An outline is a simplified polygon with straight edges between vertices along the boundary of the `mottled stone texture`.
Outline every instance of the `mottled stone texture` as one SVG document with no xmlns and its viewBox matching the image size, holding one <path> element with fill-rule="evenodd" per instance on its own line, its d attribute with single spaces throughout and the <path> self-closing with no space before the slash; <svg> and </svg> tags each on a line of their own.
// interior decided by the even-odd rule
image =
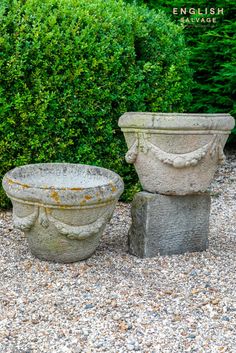
<svg viewBox="0 0 236 353">
<path fill-rule="evenodd" d="M 163 255 L 182 254 L 188 252 L 205 251 L 208 246 L 209 215 L 210 211 L 210 195 L 207 193 L 197 195 L 171 196 L 144 192 L 140 192 L 135 195 L 132 205 L 132 225 L 129 232 L 129 250 L 131 254 L 141 257 L 153 257 L 159 255 Z"/>
<path fill-rule="evenodd" d="M 150 192 L 168 195 L 179 195 L 196 194 L 206 192 L 217 168 L 218 164 L 223 163 L 225 158 L 223 149 L 231 129 L 234 127 L 235 121 L 229 114 L 207 114 L 151 113 L 129 112 L 121 116 L 119 120 L 119 125 L 123 131 L 128 148 L 125 158 L 128 163 L 134 164 L 137 173 L 143 190 Z"/>
<path fill-rule="evenodd" d="M 13 221 L 15 228 L 19 229 L 25 233 L 32 253 L 39 258 L 44 260 L 67 263 L 78 261 L 88 258 L 95 251 L 107 223 L 111 218 L 117 201 L 123 190 L 123 180 L 115 173 L 105 168 L 77 164 L 61 163 L 46 163 L 23 166 L 16 168 L 6 174 L 3 179 L 3 187 L 13 203 Z"/>
</svg>

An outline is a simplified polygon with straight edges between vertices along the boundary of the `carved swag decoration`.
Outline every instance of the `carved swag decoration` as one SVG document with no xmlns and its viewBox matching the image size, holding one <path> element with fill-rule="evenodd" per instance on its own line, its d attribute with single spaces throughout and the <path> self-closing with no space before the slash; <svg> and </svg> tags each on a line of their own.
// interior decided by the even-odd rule
<svg viewBox="0 0 236 353">
<path fill-rule="evenodd" d="M 13 221 L 15 228 L 19 229 L 22 231 L 28 231 L 32 228 L 38 218 L 39 224 L 45 229 L 49 227 L 50 222 L 56 227 L 60 234 L 74 240 L 82 240 L 97 234 L 110 218 L 107 212 L 94 222 L 88 225 L 80 226 L 72 226 L 59 221 L 50 215 L 44 207 L 40 206 L 34 206 L 34 210 L 32 214 L 24 217 L 18 217 L 15 213 L 13 209 Z"/>
<path fill-rule="evenodd" d="M 135 162 L 139 153 L 141 152 L 147 154 L 149 151 L 154 154 L 155 157 L 165 164 L 169 164 L 175 168 L 183 168 L 192 166 L 196 166 L 200 160 L 204 158 L 209 151 L 212 158 L 218 155 L 218 159 L 219 163 L 223 163 L 225 160 L 225 156 L 223 152 L 223 145 L 221 141 L 221 136 L 217 135 L 213 135 L 212 139 L 210 142 L 196 150 L 188 153 L 180 154 L 175 154 L 166 152 L 161 149 L 150 142 L 151 135 L 147 133 L 143 133 L 137 132 L 136 135 L 135 141 L 132 145 L 128 151 L 125 156 L 126 162 L 131 164 Z"/>
</svg>

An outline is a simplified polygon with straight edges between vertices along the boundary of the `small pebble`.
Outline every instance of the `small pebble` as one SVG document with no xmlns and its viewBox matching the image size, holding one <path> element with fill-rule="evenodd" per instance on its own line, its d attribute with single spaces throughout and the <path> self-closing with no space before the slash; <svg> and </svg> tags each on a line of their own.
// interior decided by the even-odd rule
<svg viewBox="0 0 236 353">
<path fill-rule="evenodd" d="M 94 307 L 94 305 L 92 304 L 86 304 L 85 307 L 85 309 L 90 309 Z"/>
<path fill-rule="evenodd" d="M 222 319 L 224 321 L 230 321 L 230 318 L 227 316 L 223 316 Z"/>
</svg>

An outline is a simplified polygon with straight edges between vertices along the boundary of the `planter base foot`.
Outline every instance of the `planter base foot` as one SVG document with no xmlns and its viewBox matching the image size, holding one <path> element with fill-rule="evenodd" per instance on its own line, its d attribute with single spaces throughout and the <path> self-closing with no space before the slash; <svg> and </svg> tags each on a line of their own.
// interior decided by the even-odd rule
<svg viewBox="0 0 236 353">
<path fill-rule="evenodd" d="M 175 196 L 170 196 L 145 192 L 140 192 L 135 195 L 132 205 L 131 213 L 132 215 L 132 224 L 129 233 L 129 252 L 134 255 L 144 258 L 149 257 L 153 257 L 161 255 L 183 254 L 187 252 L 197 252 L 206 250 L 208 246 L 209 214 L 210 214 L 210 195 L 207 193 L 197 195 Z"/>
</svg>

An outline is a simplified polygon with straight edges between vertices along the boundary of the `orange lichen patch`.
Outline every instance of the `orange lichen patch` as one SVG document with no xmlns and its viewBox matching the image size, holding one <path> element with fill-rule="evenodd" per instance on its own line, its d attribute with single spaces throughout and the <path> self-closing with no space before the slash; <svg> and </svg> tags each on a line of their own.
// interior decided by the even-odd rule
<svg viewBox="0 0 236 353">
<path fill-rule="evenodd" d="M 84 189 L 82 188 L 70 188 L 70 190 L 75 191 L 82 191 Z"/>
<path fill-rule="evenodd" d="M 88 201 L 88 200 L 92 199 L 92 196 L 90 195 L 86 195 L 85 194 L 84 199 Z"/>
<path fill-rule="evenodd" d="M 110 181 L 111 190 L 112 192 L 116 192 L 117 190 L 117 189 L 113 183 L 111 182 Z"/>
<path fill-rule="evenodd" d="M 25 188 L 29 188 L 30 186 L 26 184 L 21 184 L 21 187 L 25 189 Z"/>
<path fill-rule="evenodd" d="M 16 184 L 23 188 L 29 188 L 31 187 L 27 184 L 22 183 L 15 181 L 12 180 L 8 178 L 7 181 L 8 184 L 11 185 Z"/>
<path fill-rule="evenodd" d="M 54 190 L 50 192 L 52 193 L 50 194 L 52 198 L 52 199 L 58 203 L 60 203 L 61 200 L 60 199 L 58 192 L 57 192 Z"/>
<path fill-rule="evenodd" d="M 116 192 L 117 190 L 117 189 L 113 184 L 111 187 L 112 192 Z"/>
</svg>

